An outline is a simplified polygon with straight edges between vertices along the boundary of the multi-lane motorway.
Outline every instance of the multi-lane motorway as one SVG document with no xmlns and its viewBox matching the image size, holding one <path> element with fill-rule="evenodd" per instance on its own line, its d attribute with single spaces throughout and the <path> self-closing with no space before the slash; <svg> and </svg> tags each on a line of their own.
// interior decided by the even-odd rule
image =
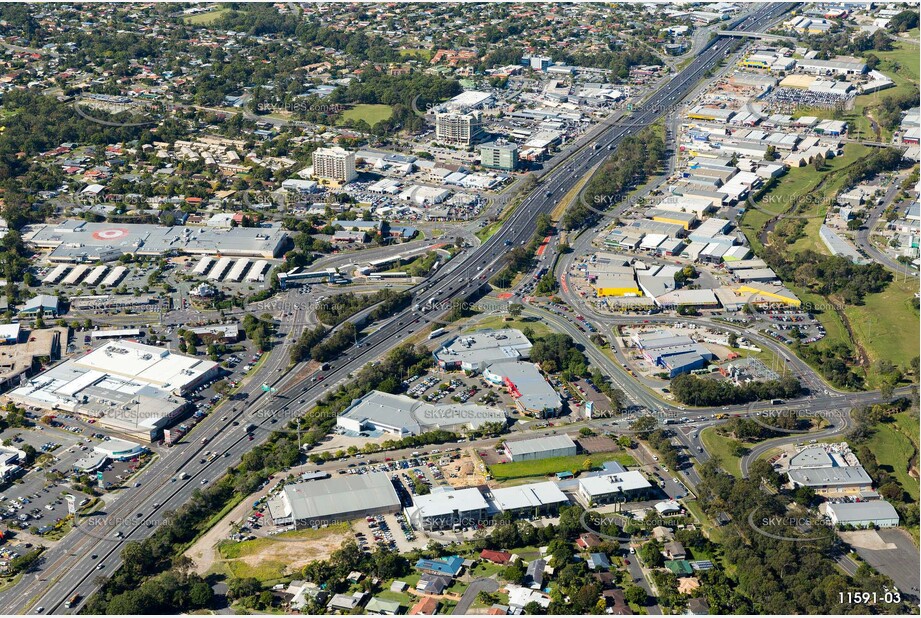
<svg viewBox="0 0 921 618">
<path fill-rule="evenodd" d="M 303 410 L 309 408 L 332 387 L 348 379 L 348 375 L 402 342 L 422 317 L 408 309 L 384 321 L 379 329 L 364 339 L 360 346 L 345 351 L 333 370 L 325 372 L 325 381 L 303 381 L 283 372 L 287 364 L 287 343 L 276 348 L 258 375 L 245 387 L 247 407 L 226 405 L 197 427 L 187 442 L 166 452 L 140 476 L 141 487 L 126 490 L 106 503 L 103 514 L 81 522 L 78 528 L 45 553 L 41 564 L 0 595 L 0 612 L 7 614 L 33 611 L 63 613 L 65 600 L 78 593 L 84 598 L 96 590 L 96 576 L 111 575 L 120 564 L 120 552 L 126 541 L 144 539 L 172 511 L 188 501 L 194 491 L 217 478 L 256 444 Z M 533 233 L 533 222 L 540 213 L 549 213 L 561 199 L 582 177 L 611 154 L 625 137 L 636 133 L 676 106 L 705 74 L 730 52 L 734 43 L 726 39 L 715 39 L 684 69 L 633 112 L 628 121 L 607 125 L 589 145 L 583 146 L 543 176 L 537 186 L 487 242 L 454 260 L 426 283 L 413 289 L 414 304 L 434 306 L 427 319 L 446 311 L 453 299 L 470 297 L 499 268 L 509 247 L 526 243 Z M 778 3 L 760 6 L 732 26 L 753 31 L 777 19 L 794 4 Z M 260 387 L 265 375 L 280 391 L 275 395 L 265 395 Z M 251 443 L 242 426 L 251 422 L 262 429 Z M 201 465 L 200 457 L 206 449 L 222 455 Z M 293 315 L 290 324 L 303 324 L 303 316 Z M 203 436 L 210 440 L 207 444 L 200 443 Z M 178 478 L 183 471 L 189 478 Z"/>
</svg>

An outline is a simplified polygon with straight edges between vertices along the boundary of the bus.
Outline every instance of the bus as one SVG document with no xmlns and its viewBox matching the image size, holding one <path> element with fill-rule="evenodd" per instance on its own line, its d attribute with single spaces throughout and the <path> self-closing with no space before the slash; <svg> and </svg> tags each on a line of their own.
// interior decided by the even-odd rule
<svg viewBox="0 0 921 618">
<path fill-rule="evenodd" d="M 76 606 L 80 599 L 80 594 L 75 594 L 67 600 L 64 605 L 65 608 L 70 608 Z"/>
<path fill-rule="evenodd" d="M 429 340 L 434 339 L 446 333 L 448 331 L 444 328 L 439 328 L 434 330 L 429 334 L 428 338 Z"/>
</svg>

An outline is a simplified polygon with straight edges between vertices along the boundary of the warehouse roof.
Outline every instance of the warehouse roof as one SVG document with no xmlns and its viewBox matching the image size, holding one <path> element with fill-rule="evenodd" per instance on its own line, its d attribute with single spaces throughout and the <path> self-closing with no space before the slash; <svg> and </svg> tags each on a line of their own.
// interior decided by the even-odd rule
<svg viewBox="0 0 921 618">
<path fill-rule="evenodd" d="M 601 496 L 617 492 L 624 492 L 647 488 L 652 486 L 639 471 L 628 471 L 627 472 L 584 478 L 580 478 L 578 482 L 581 489 L 589 496 Z"/>
<path fill-rule="evenodd" d="M 512 395 L 516 398 L 517 402 L 527 410 L 555 410 L 560 408 L 562 404 L 559 393 L 547 382 L 535 364 L 527 362 L 497 362 L 489 365 L 486 369 L 489 373 L 502 377 L 503 381 L 512 388 Z"/>
<path fill-rule="evenodd" d="M 788 475 L 791 481 L 797 484 L 811 487 L 834 486 L 872 485 L 872 480 L 862 466 L 836 466 L 830 467 L 788 470 Z"/>
<path fill-rule="evenodd" d="M 414 517 L 429 518 L 449 517 L 456 512 L 464 512 L 488 508 L 487 502 L 478 489 L 474 488 L 440 491 L 426 495 L 418 495 L 413 497 Z"/>
<path fill-rule="evenodd" d="M 856 503 L 827 503 L 825 512 L 838 523 L 845 524 L 858 521 L 891 519 L 898 520 L 899 516 L 892 504 L 884 500 L 875 500 Z"/>
<path fill-rule="evenodd" d="M 295 520 L 322 519 L 333 521 L 351 518 L 352 513 L 375 509 L 400 508 L 400 501 L 389 477 L 386 473 L 373 472 L 368 474 L 340 476 L 334 478 L 287 485 L 283 490 L 283 502 L 288 512 L 284 515 L 292 516 Z"/>
<path fill-rule="evenodd" d="M 507 442 L 505 444 L 507 449 L 512 456 L 519 456 L 532 453 L 576 447 L 575 442 L 567 435 L 555 435 L 523 440 Z"/>
<path fill-rule="evenodd" d="M 551 481 L 491 490 L 495 504 L 500 511 L 516 510 L 526 508 L 537 508 L 543 506 L 564 503 L 568 503 L 568 499 L 555 483 Z"/>
<path fill-rule="evenodd" d="M 488 422 L 498 422 L 503 423 L 507 420 L 505 414 L 501 409 L 471 404 L 456 404 L 434 405 L 418 401 L 405 395 L 391 394 L 379 391 L 372 391 L 355 401 L 338 416 L 371 423 L 381 427 L 397 429 L 416 434 L 435 428 L 442 428 L 449 430 L 460 427 L 474 429 Z"/>
<path fill-rule="evenodd" d="M 521 331 L 514 329 L 480 331 L 459 336 L 447 341 L 438 349 L 434 353 L 436 359 L 441 363 L 458 363 L 474 365 L 502 360 L 528 358 L 532 344 Z"/>
</svg>

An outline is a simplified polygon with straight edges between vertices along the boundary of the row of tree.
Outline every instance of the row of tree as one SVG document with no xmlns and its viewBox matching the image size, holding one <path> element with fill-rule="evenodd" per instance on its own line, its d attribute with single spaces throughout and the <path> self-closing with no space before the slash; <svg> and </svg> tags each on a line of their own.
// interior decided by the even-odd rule
<svg viewBox="0 0 921 618">
<path fill-rule="evenodd" d="M 670 389 L 676 400 L 687 405 L 710 407 L 711 406 L 736 405 L 760 400 L 795 398 L 802 392 L 802 386 L 798 379 L 792 376 L 786 376 L 776 380 L 756 381 L 738 385 L 726 380 L 720 380 L 688 374 L 681 374 L 671 379 Z"/>
<path fill-rule="evenodd" d="M 598 219 L 600 213 L 614 205 L 627 199 L 627 193 L 644 182 L 659 169 L 665 154 L 665 145 L 663 139 L 654 128 L 648 127 L 637 135 L 624 138 L 614 154 L 598 169 L 586 186 L 579 201 L 570 206 L 563 218 L 561 224 L 564 229 L 573 230 L 589 227 Z"/>
</svg>

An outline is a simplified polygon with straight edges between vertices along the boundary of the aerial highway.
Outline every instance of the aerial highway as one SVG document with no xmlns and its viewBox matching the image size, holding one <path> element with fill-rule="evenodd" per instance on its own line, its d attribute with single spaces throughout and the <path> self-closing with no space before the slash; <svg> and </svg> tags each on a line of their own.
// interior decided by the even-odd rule
<svg viewBox="0 0 921 618">
<path fill-rule="evenodd" d="M 377 330 L 343 353 L 320 382 L 295 380 L 302 366 L 287 374 L 288 346 L 295 338 L 291 336 L 274 350 L 262 372 L 245 387 L 249 398 L 245 406 L 226 404 L 193 431 L 188 441 L 168 451 L 138 477 L 142 486 L 123 491 L 106 502 L 103 513 L 84 521 L 44 555 L 40 564 L 0 595 L 1 613 L 79 611 L 79 604 L 67 610 L 62 604 L 76 593 L 84 599 L 98 588 L 97 577 L 111 575 L 120 565 L 120 552 L 127 541 L 144 539 L 164 520 L 166 514 L 187 502 L 195 490 L 216 479 L 260 441 L 314 403 L 334 387 L 349 379 L 350 374 L 395 347 L 430 319 L 447 311 L 453 299 L 465 299 L 477 292 L 500 267 L 509 247 L 525 244 L 533 233 L 533 222 L 540 213 L 549 213 L 579 180 L 611 154 L 625 137 L 635 134 L 677 105 L 712 68 L 739 44 L 726 38 L 716 38 L 701 50 L 694 60 L 637 108 L 626 122 L 614 122 L 598 133 L 593 142 L 578 149 L 542 177 L 538 184 L 487 242 L 459 256 L 429 280 L 413 289 L 413 306 L 385 320 Z M 764 27 L 795 5 L 791 3 L 761 5 L 729 27 L 752 30 Z M 277 376 L 265 379 L 279 391 L 271 395 L 261 391 L 262 376 Z M 199 463 L 205 449 L 221 454 L 215 460 Z M 252 443 L 243 428 L 248 422 L 258 426 Z M 425 317 L 412 310 L 416 305 L 433 307 Z M 842 400 L 830 397 L 829 404 L 842 406 Z M 294 316 L 292 324 L 304 323 Z M 209 439 L 207 444 L 200 443 L 203 436 Z"/>
</svg>

